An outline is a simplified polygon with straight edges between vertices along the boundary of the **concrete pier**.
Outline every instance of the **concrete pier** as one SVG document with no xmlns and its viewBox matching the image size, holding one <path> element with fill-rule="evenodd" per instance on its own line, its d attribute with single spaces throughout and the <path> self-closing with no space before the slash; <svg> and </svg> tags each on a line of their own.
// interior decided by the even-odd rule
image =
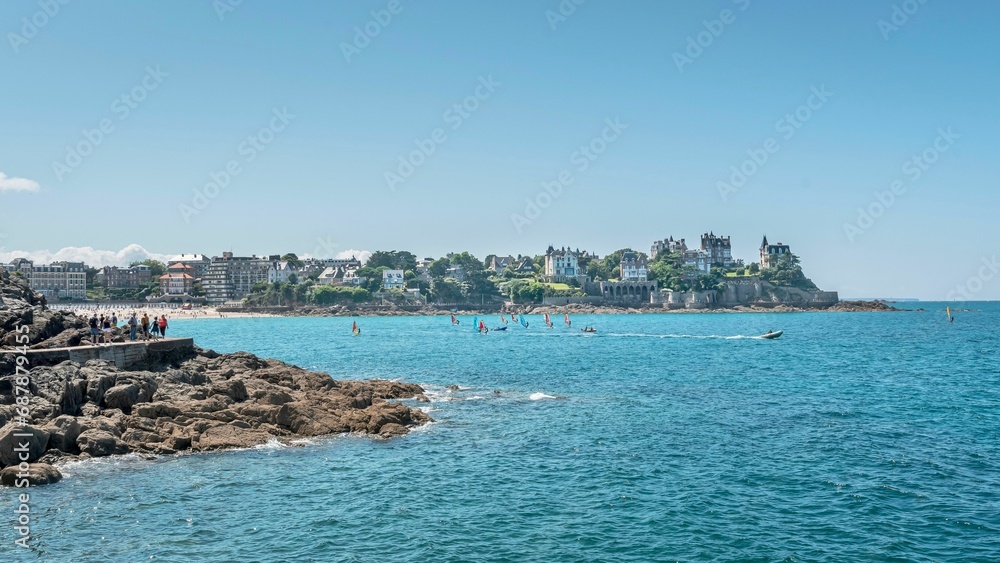
<svg viewBox="0 0 1000 563">
<path fill-rule="evenodd" d="M 166 338 L 161 340 L 128 342 L 97 345 L 86 344 L 74 347 L 27 350 L 27 357 L 31 366 L 54 365 L 68 360 L 82 364 L 90 360 L 105 360 L 110 361 L 120 368 L 126 368 L 143 361 L 151 354 L 162 353 L 194 347 L 193 338 Z M 1 350 L 0 354 L 17 354 L 11 350 Z"/>
</svg>

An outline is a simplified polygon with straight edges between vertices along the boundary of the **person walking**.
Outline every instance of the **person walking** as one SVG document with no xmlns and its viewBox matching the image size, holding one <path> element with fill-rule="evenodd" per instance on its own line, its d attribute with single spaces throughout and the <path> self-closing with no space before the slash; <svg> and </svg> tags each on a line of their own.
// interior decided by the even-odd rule
<svg viewBox="0 0 1000 563">
<path fill-rule="evenodd" d="M 137 338 L 138 320 L 134 311 L 128 321 L 128 324 L 130 332 L 130 341 L 136 341 Z"/>
<path fill-rule="evenodd" d="M 154 314 L 150 324 L 150 338 L 155 341 L 159 335 L 158 321 Z"/>
<path fill-rule="evenodd" d="M 165 315 L 161 315 L 158 323 L 160 335 L 165 339 L 166 334 L 166 330 L 168 326 L 167 320 Z"/>
</svg>

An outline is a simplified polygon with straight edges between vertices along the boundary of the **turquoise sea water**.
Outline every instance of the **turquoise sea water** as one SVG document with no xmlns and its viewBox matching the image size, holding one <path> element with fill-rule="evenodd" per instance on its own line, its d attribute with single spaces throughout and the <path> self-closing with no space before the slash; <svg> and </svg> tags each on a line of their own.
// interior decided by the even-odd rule
<svg viewBox="0 0 1000 563">
<path fill-rule="evenodd" d="M 172 322 L 173 335 L 194 336 L 200 345 L 222 352 L 244 350 L 347 378 L 400 378 L 427 386 L 434 402 L 423 405 L 438 422 L 387 443 L 349 435 L 315 440 L 298 447 L 272 446 L 243 451 L 142 460 L 134 457 L 88 461 L 65 466 L 68 477 L 57 485 L 33 490 L 33 554 L 13 550 L 10 539 L 0 546 L 0 558 L 60 561 L 293 561 L 431 561 L 902 560 L 1000 561 L 1000 304 L 979 303 L 947 325 L 942 304 L 919 303 L 925 313 L 684 314 L 574 317 L 574 329 L 545 329 L 537 316 L 528 330 L 512 326 L 506 333 L 474 334 L 470 317 L 454 328 L 447 317 L 361 318 L 362 337 L 350 336 L 351 318 L 204 319 Z M 746 337 L 770 329 L 786 330 L 778 342 Z M 13 509 L 11 489 L 0 491 L 5 523 Z M 578 328 L 589 324 L 599 328 L 596 335 L 582 335 Z"/>
</svg>

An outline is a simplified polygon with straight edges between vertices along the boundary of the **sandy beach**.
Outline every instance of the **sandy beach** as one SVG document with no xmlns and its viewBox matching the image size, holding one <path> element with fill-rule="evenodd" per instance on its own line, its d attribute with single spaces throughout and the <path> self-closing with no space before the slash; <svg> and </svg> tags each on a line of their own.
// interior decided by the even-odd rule
<svg viewBox="0 0 1000 563">
<path fill-rule="evenodd" d="M 83 304 L 66 306 L 57 304 L 48 306 L 51 309 L 69 311 L 83 317 L 89 317 L 95 313 L 99 316 L 114 313 L 118 316 L 119 324 L 124 323 L 133 312 L 139 317 L 146 313 L 149 317 L 166 315 L 168 319 L 236 318 L 258 318 L 271 317 L 276 315 L 256 312 L 227 312 L 221 313 L 214 307 L 201 307 L 190 309 L 151 306 L 139 307 L 124 304 L 104 303 L 102 304 Z"/>
</svg>

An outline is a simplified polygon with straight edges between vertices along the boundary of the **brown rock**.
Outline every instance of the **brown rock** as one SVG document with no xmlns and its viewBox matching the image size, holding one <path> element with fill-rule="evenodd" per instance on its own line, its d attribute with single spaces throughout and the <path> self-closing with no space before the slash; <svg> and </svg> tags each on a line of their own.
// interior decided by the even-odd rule
<svg viewBox="0 0 1000 563">
<path fill-rule="evenodd" d="M 97 429 L 91 429 L 85 431 L 78 437 L 76 445 L 80 451 L 93 457 L 102 457 L 110 455 L 128 453 L 129 447 L 117 437 L 109 432 Z"/>
<path fill-rule="evenodd" d="M 211 450 L 231 448 L 246 448 L 266 443 L 271 438 L 267 433 L 257 430 L 227 424 L 207 428 L 190 447 L 196 450 Z"/>
<path fill-rule="evenodd" d="M 57 417 L 42 428 L 49 432 L 49 437 L 48 448 L 62 451 L 72 453 L 76 451 L 76 441 L 82 430 L 75 417 L 68 415 L 62 415 Z"/>
<path fill-rule="evenodd" d="M 104 394 L 102 403 L 105 407 L 119 409 L 125 413 L 130 413 L 133 406 L 138 401 L 139 393 L 139 387 L 133 383 L 128 385 L 117 385 L 107 390 Z"/>
<path fill-rule="evenodd" d="M 18 465 L 21 461 L 33 462 L 40 458 L 48 447 L 49 434 L 46 430 L 32 426 L 20 426 L 10 423 L 0 429 L 0 465 L 5 466 Z M 16 434 L 28 434 L 31 436 L 21 436 Z M 27 459 L 22 459 L 22 455 L 26 455 Z M 26 451 L 18 451 L 23 449 Z"/>
<path fill-rule="evenodd" d="M 29 465 L 27 475 L 18 476 L 19 470 L 17 466 L 8 467 L 0 471 L 0 484 L 7 486 L 23 487 L 25 483 L 31 486 L 37 486 L 55 483 L 62 479 L 62 474 L 54 467 L 50 465 L 42 463 L 33 463 Z"/>
</svg>

